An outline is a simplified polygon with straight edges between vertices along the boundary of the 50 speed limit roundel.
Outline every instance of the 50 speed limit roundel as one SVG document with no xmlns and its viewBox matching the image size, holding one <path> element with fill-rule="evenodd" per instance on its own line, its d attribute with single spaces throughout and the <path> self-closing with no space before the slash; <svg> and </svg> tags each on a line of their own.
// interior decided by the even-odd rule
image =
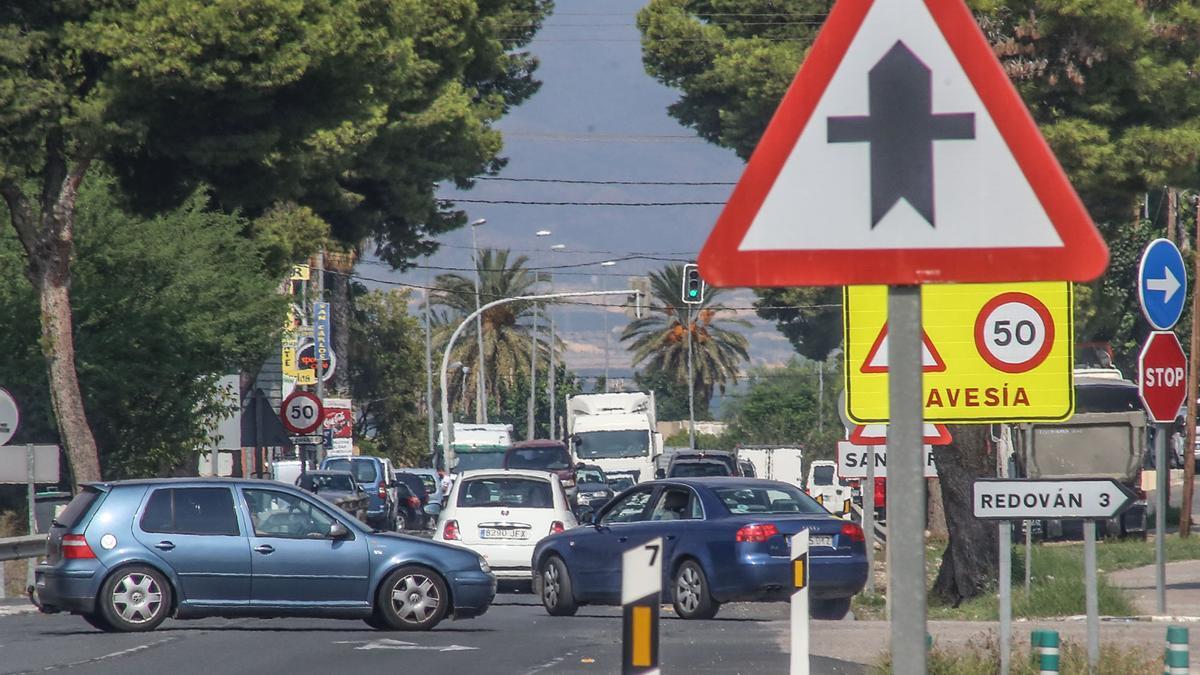
<svg viewBox="0 0 1200 675">
<path fill-rule="evenodd" d="M 285 428 L 292 433 L 302 435 L 310 434 L 317 430 L 324 422 L 324 413 L 322 404 L 315 394 L 305 391 L 297 391 L 290 395 L 283 403 L 281 411 L 281 420 Z"/>
<path fill-rule="evenodd" d="M 1053 317 L 1041 301 L 1027 293 L 1009 292 L 1000 294 L 986 303 L 980 311 L 975 322 L 975 343 L 981 357 L 989 364 L 998 370 L 1008 373 L 1022 373 L 1032 370 L 1044 362 L 1053 345 L 1055 330 Z"/>
</svg>

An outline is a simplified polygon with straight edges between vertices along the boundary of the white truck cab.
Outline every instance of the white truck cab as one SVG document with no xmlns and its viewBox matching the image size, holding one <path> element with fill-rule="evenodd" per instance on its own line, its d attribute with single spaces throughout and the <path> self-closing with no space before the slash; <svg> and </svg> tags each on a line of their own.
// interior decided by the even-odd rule
<svg viewBox="0 0 1200 675">
<path fill-rule="evenodd" d="M 656 430 L 655 403 L 653 393 L 634 392 L 626 393 L 583 394 L 567 398 L 567 431 L 573 462 L 598 465 L 607 475 L 621 473 L 633 475 L 637 483 L 654 479 L 655 459 L 662 451 L 662 437 Z"/>
<path fill-rule="evenodd" d="M 845 481 L 838 476 L 836 462 L 827 460 L 816 460 L 810 463 L 806 484 L 806 492 L 824 506 L 827 510 L 836 515 L 844 515 L 850 512 L 852 499 L 851 488 Z"/>
</svg>

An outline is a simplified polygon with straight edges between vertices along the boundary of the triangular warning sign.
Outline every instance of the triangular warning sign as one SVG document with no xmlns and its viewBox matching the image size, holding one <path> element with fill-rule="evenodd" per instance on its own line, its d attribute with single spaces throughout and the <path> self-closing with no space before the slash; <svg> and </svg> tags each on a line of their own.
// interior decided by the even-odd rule
<svg viewBox="0 0 1200 675">
<path fill-rule="evenodd" d="M 887 325 L 885 324 L 881 329 L 860 368 L 862 373 L 888 373 L 887 360 Z M 923 332 L 922 359 L 923 372 L 942 372 L 946 370 L 946 364 L 930 339 L 927 332 Z"/>
<path fill-rule="evenodd" d="M 1093 279 L 1107 267 L 1106 246 L 963 0 L 844 0 L 836 3 L 813 47 L 776 112 L 698 259 L 706 281 L 717 286 L 782 286 Z"/>
<path fill-rule="evenodd" d="M 867 425 L 855 425 L 849 436 L 849 442 L 854 445 L 868 446 L 885 444 L 887 435 L 887 424 L 869 424 Z M 929 445 L 948 445 L 953 441 L 947 426 L 942 424 L 924 423 L 923 443 Z"/>
</svg>

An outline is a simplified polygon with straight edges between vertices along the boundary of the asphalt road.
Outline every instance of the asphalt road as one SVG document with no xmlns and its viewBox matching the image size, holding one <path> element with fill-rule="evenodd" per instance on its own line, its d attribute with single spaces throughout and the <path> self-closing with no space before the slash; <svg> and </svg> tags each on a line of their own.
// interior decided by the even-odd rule
<svg viewBox="0 0 1200 675">
<path fill-rule="evenodd" d="M 392 672 L 402 666 L 405 672 L 525 674 L 542 673 L 620 673 L 621 621 L 618 607 L 584 607 L 575 618 L 549 617 L 531 595 L 502 593 L 488 613 L 478 619 L 445 623 L 429 633 L 376 632 L 361 622 L 308 619 L 209 619 L 194 621 L 167 621 L 156 632 L 141 634 L 104 634 L 93 629 L 80 618 L 68 615 L 21 614 L 0 617 L 0 674 L 69 670 L 74 672 L 127 674 L 167 672 L 174 675 L 246 672 L 302 674 L 307 673 Z M 715 620 L 684 622 L 664 607 L 661 629 L 662 671 L 696 673 L 787 673 L 787 605 L 726 605 Z M 811 672 L 826 675 L 865 672 L 858 664 L 813 656 Z"/>
</svg>

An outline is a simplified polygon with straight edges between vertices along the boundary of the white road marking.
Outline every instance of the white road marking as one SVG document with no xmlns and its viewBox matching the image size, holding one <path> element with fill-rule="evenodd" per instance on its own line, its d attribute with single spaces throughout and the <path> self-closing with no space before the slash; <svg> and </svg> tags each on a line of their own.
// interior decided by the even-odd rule
<svg viewBox="0 0 1200 675">
<path fill-rule="evenodd" d="M 479 648 L 469 646 L 457 645 L 422 645 L 415 643 L 386 638 L 372 641 L 335 641 L 334 644 L 358 645 L 355 650 L 417 650 L 446 652 L 476 650 Z"/>
</svg>

